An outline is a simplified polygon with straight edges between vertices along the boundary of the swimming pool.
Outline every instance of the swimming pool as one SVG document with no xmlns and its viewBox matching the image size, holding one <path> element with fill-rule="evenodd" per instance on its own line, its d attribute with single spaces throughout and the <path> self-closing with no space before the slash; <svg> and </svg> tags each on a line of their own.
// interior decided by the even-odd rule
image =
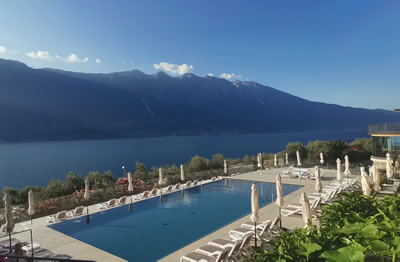
<svg viewBox="0 0 400 262">
<path fill-rule="evenodd" d="M 86 217 L 73 219 L 49 226 L 58 231 L 87 243 L 129 261 L 155 261 L 246 215 L 251 211 L 250 203 L 251 181 L 242 181 L 230 179 L 226 179 L 184 190 L 183 195 L 181 191 L 168 194 L 143 201 L 133 203 L 131 213 L 128 205 L 108 210 L 90 215 L 90 224 L 86 223 Z M 257 183 L 259 192 L 260 208 L 271 202 L 272 197 L 276 197 L 275 184 L 267 183 Z M 298 189 L 300 186 L 284 185 L 283 190 L 284 196 Z"/>
</svg>

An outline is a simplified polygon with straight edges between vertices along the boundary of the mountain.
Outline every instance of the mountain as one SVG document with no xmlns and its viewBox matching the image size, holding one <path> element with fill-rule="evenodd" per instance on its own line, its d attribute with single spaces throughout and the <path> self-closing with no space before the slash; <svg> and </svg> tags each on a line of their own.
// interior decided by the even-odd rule
<svg viewBox="0 0 400 262">
<path fill-rule="evenodd" d="M 150 76 L 137 70 L 104 74 L 94 74 L 71 72 L 53 69 L 33 69 L 20 62 L 0 59 L 0 141 L 49 140 L 93 138 L 203 134 L 231 133 L 282 132 L 314 130 L 337 130 L 366 129 L 369 123 L 400 121 L 400 114 L 391 111 L 354 108 L 309 101 L 255 82 L 245 81 L 237 81 L 231 82 L 220 78 L 210 77 L 200 77 L 190 73 L 179 77 L 172 77 L 162 72 Z"/>
</svg>

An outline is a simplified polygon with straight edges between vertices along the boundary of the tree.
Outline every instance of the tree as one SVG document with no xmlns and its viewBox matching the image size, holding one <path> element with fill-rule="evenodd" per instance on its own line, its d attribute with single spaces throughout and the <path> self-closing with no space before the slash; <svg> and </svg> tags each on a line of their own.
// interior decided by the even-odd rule
<svg viewBox="0 0 400 262">
<path fill-rule="evenodd" d="M 328 140 L 327 144 L 328 148 L 327 147 L 328 152 L 326 153 L 327 157 L 326 157 L 328 162 L 335 162 L 337 158 L 343 159 L 349 148 L 349 146 L 345 141 L 339 140 Z"/>
<path fill-rule="evenodd" d="M 196 171 L 200 171 L 207 170 L 208 168 L 208 160 L 200 156 L 196 155 L 197 156 L 194 156 L 188 166 L 188 170 L 193 172 Z"/>
<path fill-rule="evenodd" d="M 83 189 L 84 187 L 84 179 L 78 174 L 74 173 L 70 171 L 67 175 L 64 184 L 64 192 L 67 194 L 71 194 L 77 190 L 79 191 Z"/>
<path fill-rule="evenodd" d="M 103 179 L 100 173 L 96 171 L 90 171 L 87 176 L 86 179 L 88 179 L 89 185 L 91 189 L 102 189 L 104 188 L 103 183 Z"/>
<path fill-rule="evenodd" d="M 223 160 L 224 162 L 224 156 L 221 154 L 215 154 L 214 156 L 213 154 L 211 161 L 210 159 L 208 166 L 209 164 L 209 169 L 219 169 L 224 167 Z"/>
<path fill-rule="evenodd" d="M 258 161 L 257 160 L 255 156 L 250 156 L 246 154 L 243 159 L 243 163 L 248 165 L 250 164 L 254 164 Z"/>
<path fill-rule="evenodd" d="M 327 154 L 329 151 L 329 146 L 327 142 L 326 141 L 322 141 L 316 140 L 318 141 L 312 141 L 308 143 L 306 147 L 308 158 L 309 161 L 315 163 L 319 163 L 320 159 L 320 153 L 322 152 L 324 156 L 324 160 L 326 160 Z"/>
<path fill-rule="evenodd" d="M 288 143 L 285 150 L 288 155 L 289 160 L 294 161 L 297 159 L 296 152 L 297 151 L 299 151 L 301 159 L 303 159 L 307 158 L 307 151 L 304 145 L 300 142 L 296 142 L 292 143 Z"/>
<path fill-rule="evenodd" d="M 148 172 L 143 163 L 140 162 L 136 162 L 136 166 L 134 174 L 134 176 L 144 181 L 147 181 L 148 177 Z"/>
<path fill-rule="evenodd" d="M 60 180 L 53 179 L 52 178 L 46 188 L 46 193 L 48 198 L 52 198 L 56 197 L 63 196 L 65 195 L 64 188 L 65 190 L 64 182 Z"/>
<path fill-rule="evenodd" d="M 350 145 L 351 146 L 359 146 L 360 148 L 360 150 L 364 150 L 372 153 L 372 138 L 360 138 L 362 139 L 357 139 L 353 141 Z"/>
<path fill-rule="evenodd" d="M 114 176 L 113 178 L 112 172 L 111 170 L 107 170 L 103 172 L 102 181 L 102 185 L 106 187 L 110 187 L 114 185 L 115 181 Z"/>
</svg>

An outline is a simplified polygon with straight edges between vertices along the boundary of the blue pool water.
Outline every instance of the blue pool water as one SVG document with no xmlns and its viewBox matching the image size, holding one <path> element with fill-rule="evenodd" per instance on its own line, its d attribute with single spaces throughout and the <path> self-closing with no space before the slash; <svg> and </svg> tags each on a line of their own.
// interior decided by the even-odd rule
<svg viewBox="0 0 400 262">
<path fill-rule="evenodd" d="M 176 192 L 162 196 L 162 201 L 158 197 L 134 203 L 131 214 L 127 205 L 90 215 L 90 224 L 86 224 L 86 217 L 69 220 L 50 226 L 51 228 L 113 254 L 129 261 L 155 261 L 228 224 L 250 213 L 250 196 L 252 182 L 232 180 L 227 179 L 187 189 L 183 192 Z M 260 207 L 270 203 L 276 196 L 275 184 L 265 183 L 257 183 L 259 193 Z M 284 185 L 283 190 L 284 196 L 298 189 L 300 186 Z"/>
</svg>

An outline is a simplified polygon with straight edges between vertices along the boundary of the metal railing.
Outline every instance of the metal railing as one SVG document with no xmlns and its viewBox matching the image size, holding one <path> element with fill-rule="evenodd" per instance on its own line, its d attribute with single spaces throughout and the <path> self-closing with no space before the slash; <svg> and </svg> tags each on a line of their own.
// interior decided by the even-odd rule
<svg viewBox="0 0 400 262">
<path fill-rule="evenodd" d="M 41 261 L 52 262 L 94 262 L 96 261 L 88 260 L 82 260 L 70 259 L 54 258 L 34 257 L 20 256 L 4 255 L 0 255 L 0 261 L 26 262 L 37 262 Z"/>
<path fill-rule="evenodd" d="M 382 123 L 378 124 L 370 124 L 369 127 L 369 134 L 378 133 L 391 133 L 400 132 L 400 123 Z"/>
</svg>

